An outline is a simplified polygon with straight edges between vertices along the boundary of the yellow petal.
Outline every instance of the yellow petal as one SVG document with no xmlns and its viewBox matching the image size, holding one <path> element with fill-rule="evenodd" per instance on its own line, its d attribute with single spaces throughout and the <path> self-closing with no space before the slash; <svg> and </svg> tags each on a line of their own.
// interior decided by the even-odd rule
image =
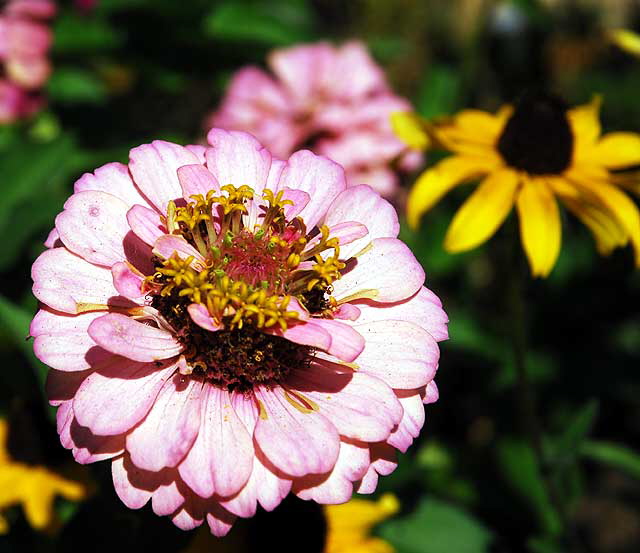
<svg viewBox="0 0 640 553">
<path fill-rule="evenodd" d="M 325 553 L 349 553 L 359 551 L 369 551 L 379 553 L 390 553 L 394 550 L 385 542 L 370 536 L 372 528 L 377 524 L 396 513 L 399 509 L 399 502 L 393 494 L 385 494 L 377 501 L 372 501 L 360 499 L 353 499 L 342 505 L 329 505 L 324 507 L 328 530 Z"/>
<path fill-rule="evenodd" d="M 454 116 L 440 119 L 431 125 L 430 130 L 436 143 L 448 150 L 465 155 L 473 156 L 496 155 L 495 145 L 504 127 L 510 109 L 507 105 L 495 115 L 484 111 L 472 109 L 463 110 Z"/>
<path fill-rule="evenodd" d="M 636 266 L 640 267 L 640 214 L 636 205 L 627 195 L 616 187 L 604 181 L 594 182 L 586 180 L 584 181 L 575 181 L 574 183 L 579 190 L 583 193 L 590 202 L 600 206 L 611 213 L 625 230 L 633 246 L 636 259 Z"/>
<path fill-rule="evenodd" d="M 541 179 L 526 179 L 516 201 L 519 218 L 521 239 L 534 277 L 538 276 L 545 277 L 549 274 L 556 262 L 560 251 L 561 239 L 561 221 L 559 211 L 555 197 L 547 183 Z"/>
<path fill-rule="evenodd" d="M 484 180 L 456 213 L 448 229 L 444 244 L 446 250 L 453 253 L 468 250 L 477 246 L 492 236 L 508 215 L 513 205 L 519 181 L 519 175 L 512 170 L 504 168 L 496 171 L 488 176 Z"/>
<path fill-rule="evenodd" d="M 423 123 L 422 119 L 417 114 L 406 112 L 396 112 L 391 114 L 391 122 L 393 130 L 397 137 L 404 142 L 411 148 L 417 150 L 425 150 L 429 147 L 430 140 Z"/>
<path fill-rule="evenodd" d="M 469 136 L 474 138 L 478 142 L 489 144 L 494 144 L 498 135 L 502 132 L 505 119 L 503 117 L 503 113 L 499 118 L 498 116 L 484 111 L 473 109 L 468 109 L 460 111 L 454 118 L 455 124 L 459 129 L 461 133 L 465 133 Z"/>
<path fill-rule="evenodd" d="M 574 198 L 561 197 L 563 204 L 584 224 L 589 228 L 596 242 L 596 247 L 599 254 L 604 255 L 608 255 L 617 247 L 625 246 L 628 242 L 628 235 L 625 230 L 611 213 L 599 206 Z"/>
<path fill-rule="evenodd" d="M 594 151 L 596 158 L 604 167 L 616 169 L 628 167 L 640 164 L 640 135 L 629 132 L 614 132 L 606 134 L 599 140 L 595 146 Z"/>
<path fill-rule="evenodd" d="M 625 29 L 616 29 L 609 31 L 609 37 L 612 42 L 620 48 L 636 56 L 640 56 L 640 35 Z"/>
<path fill-rule="evenodd" d="M 574 162 L 588 156 L 589 151 L 602 132 L 599 117 L 600 108 L 602 101 L 601 96 L 595 95 L 589 103 L 574 108 L 567 111 L 567 115 L 574 139 Z"/>
<path fill-rule="evenodd" d="M 443 160 L 420 175 L 410 193 L 407 202 L 407 222 L 414 229 L 418 227 L 421 216 L 440 200 L 444 195 L 457 185 L 465 181 L 480 177 L 495 168 L 499 162 L 495 157 L 478 158 L 462 156 L 452 156 Z"/>
</svg>

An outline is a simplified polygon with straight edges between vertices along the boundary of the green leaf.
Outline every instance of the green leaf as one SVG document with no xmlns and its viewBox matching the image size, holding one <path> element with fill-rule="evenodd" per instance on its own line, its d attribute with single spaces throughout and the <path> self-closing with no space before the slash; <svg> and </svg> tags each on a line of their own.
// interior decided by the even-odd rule
<svg viewBox="0 0 640 553">
<path fill-rule="evenodd" d="M 107 90 L 105 84 L 94 74 L 85 70 L 64 67 L 56 70 L 51 77 L 47 85 L 48 93 L 51 99 L 56 101 L 68 103 L 103 103 L 107 96 Z"/>
<path fill-rule="evenodd" d="M 53 49 L 54 53 L 75 53 L 86 54 L 91 51 L 104 51 L 118 47 L 123 41 L 122 35 L 111 26 L 99 19 L 82 17 L 74 14 L 63 14 L 54 21 L 54 40 Z"/>
<path fill-rule="evenodd" d="M 37 359 L 33 351 L 32 342 L 28 340 L 29 334 L 29 327 L 34 313 L 14 304 L 4 297 L 0 295 L 0 325 L 5 335 L 9 337 L 16 347 L 20 349 L 28 359 L 35 370 L 38 380 L 43 390 L 46 377 L 49 368 Z"/>
<path fill-rule="evenodd" d="M 297 42 L 308 40 L 311 35 L 312 15 L 306 2 L 300 0 L 292 2 L 264 2 L 246 1 L 239 2 L 235 0 L 222 3 L 215 8 L 204 20 L 204 32 L 210 36 L 220 39 L 226 39 L 236 41 L 251 41 L 273 46 L 291 44 Z"/>
<path fill-rule="evenodd" d="M 576 459 L 580 447 L 582 443 L 588 436 L 595 422 L 598 412 L 598 400 L 591 400 L 584 405 L 572 418 L 563 434 L 556 439 L 553 444 L 552 455 L 552 463 L 557 468 L 565 467 Z"/>
<path fill-rule="evenodd" d="M 0 203 L 0 235 L 13 237 L 10 241 L 6 241 L 0 253 L 0 270 L 12 264 L 24 249 L 26 241 L 43 228 L 52 227 L 53 217 L 60 208 L 70 188 L 67 182 L 71 174 L 71 167 L 76 147 L 70 137 L 61 135 L 57 140 L 44 144 L 22 141 L 17 141 L 3 152 L 3 177 L 0 181 L 0 192 L 4 200 Z"/>
<path fill-rule="evenodd" d="M 498 459 L 503 475 L 513 490 L 528 503 L 537 515 L 542 529 L 549 535 L 557 535 L 561 528 L 561 522 L 557 513 L 550 502 L 536 458 L 531 448 L 523 442 L 512 439 L 507 439 L 500 442 L 497 449 Z"/>
<path fill-rule="evenodd" d="M 401 553 L 483 553 L 488 551 L 492 538 L 490 531 L 478 521 L 464 511 L 451 504 L 433 498 L 423 500 L 414 512 L 404 517 L 392 519 L 382 524 L 379 533 L 383 538 L 391 543 Z"/>
<path fill-rule="evenodd" d="M 443 65 L 435 65 L 430 67 L 422 83 L 416 105 L 418 112 L 425 117 L 429 118 L 449 114 L 455 111 L 457 106 L 460 92 L 460 73 L 453 68 Z"/>
<path fill-rule="evenodd" d="M 585 457 L 593 460 L 619 469 L 640 480 L 640 454 L 625 446 L 611 442 L 599 441 L 587 441 L 580 446 L 580 454 Z"/>
</svg>

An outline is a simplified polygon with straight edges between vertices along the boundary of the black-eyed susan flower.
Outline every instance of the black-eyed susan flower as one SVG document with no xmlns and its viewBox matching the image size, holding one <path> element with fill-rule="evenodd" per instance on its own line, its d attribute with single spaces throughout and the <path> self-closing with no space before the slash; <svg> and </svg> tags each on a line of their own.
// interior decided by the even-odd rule
<svg viewBox="0 0 640 553">
<path fill-rule="evenodd" d="M 594 236 L 599 253 L 607 255 L 615 248 L 632 243 L 636 256 L 636 264 L 640 265 L 640 217 L 638 209 L 622 188 L 633 189 L 634 184 L 617 171 L 640 164 L 640 135 L 628 132 L 614 132 L 601 135 L 599 116 L 600 99 L 596 98 L 588 104 L 569 109 L 556 97 L 545 95 L 525 95 L 514 107 L 504 106 L 495 114 L 473 109 L 463 110 L 454 116 L 429 122 L 411 114 L 394 114 L 394 128 L 409 145 L 431 142 L 432 146 L 454 153 L 422 173 L 408 197 L 407 218 L 410 226 L 417 227 L 421 216 L 453 188 L 464 182 L 480 180 L 480 184 L 454 216 L 446 235 L 444 246 L 448 252 L 462 252 L 480 245 L 494 234 L 515 205 L 519 217 L 521 239 L 534 276 L 547 276 L 555 265 L 561 246 L 561 220 L 557 199 L 587 226 Z"/>
<path fill-rule="evenodd" d="M 53 503 L 56 496 L 61 496 L 71 500 L 79 500 L 84 498 L 87 493 L 86 486 L 78 482 L 67 479 L 43 466 L 31 466 L 13 459 L 7 448 L 8 426 L 6 420 L 0 418 L 0 535 L 9 531 L 9 525 L 2 513 L 8 508 L 17 505 L 22 505 L 27 520 L 32 527 L 37 530 L 43 530 L 49 527 L 55 520 L 55 515 Z"/>
</svg>

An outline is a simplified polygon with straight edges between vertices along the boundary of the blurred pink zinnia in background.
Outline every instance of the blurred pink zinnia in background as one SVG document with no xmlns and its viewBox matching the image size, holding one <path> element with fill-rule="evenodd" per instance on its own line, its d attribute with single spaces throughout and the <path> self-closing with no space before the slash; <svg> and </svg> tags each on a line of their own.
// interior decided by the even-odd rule
<svg viewBox="0 0 640 553">
<path fill-rule="evenodd" d="M 398 186 L 397 170 L 413 170 L 421 164 L 421 154 L 408 149 L 392 132 L 390 121 L 391 112 L 411 110 L 410 103 L 392 92 L 381 69 L 373 60 L 361 42 L 351 41 L 337 48 L 325 42 L 276 50 L 269 55 L 268 64 L 273 72 L 273 77 L 258 67 L 246 67 L 235 74 L 219 110 L 207 118 L 206 126 L 247 131 L 255 136 L 276 155 L 287 158 L 295 149 L 306 147 L 341 164 L 345 169 L 349 186 L 366 183 L 384 196 L 393 198 Z"/>
<path fill-rule="evenodd" d="M 354 492 L 373 493 L 379 476 L 395 470 L 395 449 L 406 451 L 424 423 L 424 404 L 437 400 L 435 377 L 439 355 L 438 341 L 447 339 L 447 318 L 437 297 L 423 286 L 424 272 L 406 245 L 396 238 L 400 228 L 394 208 L 367 185 L 347 187 L 342 167 L 308 151 L 297 151 L 286 162 L 275 158 L 248 133 L 212 129 L 208 136 L 210 146 L 186 146 L 159 141 L 131 149 L 129 166 L 111 162 L 78 180 L 41 254 L 33 265 L 34 293 L 42 305 L 31 326 L 36 355 L 51 367 L 46 389 L 51 403 L 58 406 L 58 429 L 62 442 L 81 464 L 111 458 L 114 486 L 125 505 L 138 509 L 151 500 L 154 513 L 170 516 L 176 525 L 187 530 L 207 521 L 214 535 L 225 535 L 236 517 L 252 517 L 258 504 L 273 510 L 289 492 L 325 504 L 346 502 Z"/>
<path fill-rule="evenodd" d="M 47 58 L 47 53 L 52 41 L 52 34 L 44 20 L 54 17 L 56 10 L 56 4 L 49 0 L 10 0 L 0 12 L 0 60 L 2 67 L 0 74 L 0 123 L 7 123 L 30 115 L 39 109 L 43 101 L 38 91 L 46 81 L 50 73 L 50 64 Z"/>
</svg>

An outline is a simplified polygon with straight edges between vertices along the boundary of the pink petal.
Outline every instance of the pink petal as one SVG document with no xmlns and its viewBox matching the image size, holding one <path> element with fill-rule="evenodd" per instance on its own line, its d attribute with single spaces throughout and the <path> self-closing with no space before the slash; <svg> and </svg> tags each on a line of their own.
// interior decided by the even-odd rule
<svg viewBox="0 0 640 553">
<path fill-rule="evenodd" d="M 148 202 L 140 193 L 133 181 L 129 172 L 129 168 L 124 164 L 113 162 L 105 165 L 95 170 L 94 173 L 86 173 L 74 184 L 74 191 L 77 193 L 87 191 L 96 191 L 105 192 L 117 197 L 130 207 L 136 204 L 147 206 Z"/>
<path fill-rule="evenodd" d="M 134 300 L 143 297 L 145 293 L 142 288 L 145 276 L 127 262 L 118 262 L 112 266 L 111 270 L 113 278 L 114 287 L 124 297 Z"/>
<path fill-rule="evenodd" d="M 342 304 L 334 314 L 334 318 L 340 319 L 354 321 L 358 320 L 360 316 L 361 312 L 360 307 L 350 303 Z"/>
<path fill-rule="evenodd" d="M 416 393 L 398 398 L 402 405 L 404 412 L 402 419 L 398 425 L 398 427 L 389 437 L 386 442 L 405 453 L 414 440 L 419 434 L 425 420 L 425 412 L 421 397 L 419 393 Z"/>
<path fill-rule="evenodd" d="M 258 501 L 266 511 L 273 511 L 289 493 L 292 486 L 292 481 L 281 474 L 277 475 L 265 466 L 260 453 L 254 457 L 251 476 L 240 492 L 228 500 L 222 501 L 221 504 L 230 512 L 238 516 L 246 518 L 251 517 L 256 513 Z"/>
<path fill-rule="evenodd" d="M 124 456 L 120 456 L 112 461 L 112 476 L 115 490 L 118 496 L 125 505 L 131 509 L 138 509 L 143 507 L 151 497 L 153 486 L 143 487 L 136 487 L 130 482 L 129 475 L 130 470 L 134 475 L 137 473 L 141 475 L 145 473 L 131 464 L 125 469 Z"/>
<path fill-rule="evenodd" d="M 424 398 L 423 399 L 423 403 L 428 404 L 436 402 L 439 398 L 439 393 L 438 388 L 435 381 L 433 380 L 427 384 Z"/>
<path fill-rule="evenodd" d="M 206 154 L 206 147 L 199 144 L 193 145 L 186 145 L 185 148 L 195 155 L 199 163 L 203 165 L 206 163 L 205 152 Z"/>
<path fill-rule="evenodd" d="M 298 497 L 307 500 L 312 500 L 321 504 L 338 504 L 347 502 L 353 494 L 353 483 L 361 479 L 366 473 L 370 463 L 368 446 L 342 441 L 340 445 L 340 450 L 337 462 L 333 469 L 328 475 L 319 477 L 312 475 L 296 480 L 294 491 Z"/>
<path fill-rule="evenodd" d="M 323 328 L 319 325 L 315 324 L 315 320 L 303 323 L 297 324 L 289 327 L 283 332 L 279 329 L 272 331 L 276 334 L 280 335 L 293 342 L 318 348 L 327 351 L 331 346 L 332 338 L 328 331 Z"/>
<path fill-rule="evenodd" d="M 206 198 L 208 191 L 214 191 L 219 192 L 220 188 L 218 182 L 211 172 L 210 172 L 201 164 L 187 165 L 179 168 L 177 172 L 178 177 L 182 190 L 182 195 L 186 201 L 191 201 L 191 196 L 199 194 Z"/>
<path fill-rule="evenodd" d="M 258 419 L 254 433 L 254 439 L 260 450 L 273 465 L 288 475 L 300 477 L 311 473 L 325 473 L 332 469 L 337 459 L 339 448 L 339 435 L 334 426 L 322 415 L 314 411 L 305 412 L 295 407 L 286 399 L 285 392 L 279 388 L 268 390 L 259 387 L 256 391 L 256 397 L 262 404 L 261 415 Z"/>
<path fill-rule="evenodd" d="M 237 131 L 227 131 L 220 129 L 211 129 L 206 137 L 212 147 L 206 150 L 206 156 L 208 169 L 216 178 L 220 185 L 231 184 L 236 186 L 247 185 L 251 187 L 257 195 L 261 195 L 267 180 L 271 163 L 271 154 L 250 134 Z"/>
<path fill-rule="evenodd" d="M 377 487 L 379 476 L 378 474 L 372 466 L 370 466 L 365 474 L 359 482 L 354 484 L 354 491 L 359 494 L 370 494 L 374 493 Z"/>
<path fill-rule="evenodd" d="M 142 192 L 161 213 L 166 213 L 167 203 L 172 200 L 182 197 L 182 191 L 177 175 L 177 169 L 182 166 L 199 163 L 196 155 L 182 146 L 168 142 L 157 140 L 149 144 L 139 146 L 130 151 L 129 169 L 136 183 Z"/>
<path fill-rule="evenodd" d="M 393 206 L 368 186 L 364 185 L 348 187 L 336 198 L 328 209 L 324 223 L 330 226 L 334 226 L 347 221 L 353 221 L 365 223 L 369 234 L 361 239 L 353 242 L 343 248 L 341 243 L 341 257 L 346 258 L 353 256 L 365 247 L 372 240 L 378 238 L 397 237 L 399 232 L 399 224 L 397 215 Z"/>
<path fill-rule="evenodd" d="M 287 385 L 315 403 L 318 407 L 318 411 L 330 421 L 342 436 L 366 442 L 384 441 L 403 417 L 402 407 L 392 389 L 386 384 L 378 379 L 363 373 L 338 373 L 318 362 L 305 371 L 296 371 L 287 381 Z"/>
<path fill-rule="evenodd" d="M 159 237 L 167 233 L 166 229 L 162 224 L 159 216 L 157 212 L 149 208 L 138 205 L 134 205 L 127 213 L 127 221 L 134 234 L 151 247 Z"/>
<path fill-rule="evenodd" d="M 288 188 L 284 188 L 282 199 L 287 200 L 292 202 L 292 204 L 287 204 L 284 208 L 284 214 L 287 219 L 290 220 L 300 214 L 310 201 L 310 196 L 305 191 Z M 284 168 L 284 161 L 283 163 L 283 170 Z"/>
<path fill-rule="evenodd" d="M 74 314 L 86 310 L 85 306 L 89 304 L 129 306 L 133 303 L 119 295 L 112 282 L 111 272 L 106 268 L 95 266 L 76 256 L 64 248 L 55 248 L 43 252 L 34 263 L 32 267 L 32 277 L 34 281 L 33 292 L 38 299 L 52 308 L 61 311 Z"/>
<path fill-rule="evenodd" d="M 326 331 L 331 337 L 331 343 L 329 348 L 322 348 L 342 361 L 351 362 L 355 360 L 364 348 L 364 338 L 351 326 L 336 320 L 324 319 L 315 318 L 308 322 L 306 326 L 312 325 L 318 326 Z"/>
<path fill-rule="evenodd" d="M 67 449 L 71 449 L 74 445 L 70 437 L 70 429 L 71 423 L 75 420 L 72 405 L 72 401 L 63 401 L 60 405 L 56 413 L 56 428 L 60 438 L 61 445 Z"/>
<path fill-rule="evenodd" d="M 74 316 L 57 313 L 42 309 L 35 316 L 30 327 L 30 335 L 36 337 L 33 344 L 35 356 L 44 363 L 55 369 L 62 371 L 83 371 L 104 360 L 113 357 L 113 354 L 98 346 L 87 333 L 88 326 L 97 318 L 105 314 L 101 312 L 92 312 Z"/>
<path fill-rule="evenodd" d="M 81 425 L 87 427 L 96 435 L 110 435 L 121 434 L 134 426 L 148 413 L 164 383 L 174 372 L 174 366 L 157 367 L 153 364 L 133 362 L 122 358 L 118 364 L 95 372 L 85 379 L 78 390 L 73 402 L 73 407 L 76 418 Z"/>
<path fill-rule="evenodd" d="M 223 326 L 217 323 L 209 313 L 208 309 L 204 305 L 195 303 L 188 306 L 187 310 L 192 320 L 200 327 L 213 332 L 217 331 L 223 328 Z"/>
<path fill-rule="evenodd" d="M 339 239 L 341 251 L 343 246 L 368 235 L 368 231 L 365 225 L 351 221 L 340 223 L 329 228 L 330 237 Z M 318 235 L 308 242 L 306 249 L 309 250 L 320 242 L 321 235 Z M 341 253 L 341 257 L 345 257 Z"/>
<path fill-rule="evenodd" d="M 387 89 L 386 79 L 382 70 L 371 57 L 365 45 L 359 41 L 350 41 L 341 46 L 337 52 L 337 59 L 333 67 L 334 73 L 337 78 L 333 81 L 333 87 L 334 94 L 348 98 L 357 98 L 377 91 L 381 92 Z M 343 75 L 349 75 L 349 83 L 339 77 Z"/>
<path fill-rule="evenodd" d="M 407 298 L 415 294 L 423 284 L 425 276 L 424 271 L 407 246 L 402 242 L 394 238 L 377 238 L 371 242 L 371 247 L 358 257 L 354 267 L 339 280 L 334 283 L 334 296 L 340 301 L 349 298 L 359 298 L 372 299 L 378 302 L 396 302 Z"/>
<path fill-rule="evenodd" d="M 212 534 L 217 537 L 225 537 L 231 529 L 236 517 L 227 512 L 224 508 L 217 506 L 211 506 L 206 516 L 207 523 Z"/>
<path fill-rule="evenodd" d="M 310 201 L 300 213 L 308 229 L 313 228 L 325 215 L 328 208 L 334 200 L 346 187 L 344 172 L 341 166 L 326 158 L 318 156 L 307 150 L 302 150 L 293 154 L 289 159 L 280 179 L 279 187 L 301 190 L 309 195 Z"/>
<path fill-rule="evenodd" d="M 127 435 L 126 444 L 132 463 L 138 467 L 151 471 L 158 471 L 165 467 L 174 467 L 182 460 L 195 441 L 200 425 L 200 413 L 202 389 L 202 383 L 176 374 L 164 384 L 146 418 Z"/>
<path fill-rule="evenodd" d="M 367 300 L 359 301 L 357 304 L 360 310 L 360 316 L 357 323 L 364 323 L 388 320 L 395 320 L 406 321 L 416 324 L 429 332 L 436 341 L 448 340 L 448 331 L 447 327 L 448 317 L 443 310 L 439 301 L 435 295 L 423 286 L 417 293 L 408 299 L 395 303 L 387 303 L 383 304 Z"/>
<path fill-rule="evenodd" d="M 73 456 L 76 461 L 81 464 L 87 464 L 113 458 L 123 452 L 124 448 L 124 435 L 104 436 L 98 436 L 92 433 L 88 428 L 80 426 L 74 417 L 70 423 L 68 432 L 69 440 L 68 446 L 72 448 Z"/>
<path fill-rule="evenodd" d="M 347 181 L 350 186 L 365 184 L 369 186 L 376 192 L 385 198 L 394 198 L 400 189 L 400 185 L 397 173 L 385 165 L 375 165 L 370 167 L 348 169 L 350 168 L 345 167 Z"/>
<path fill-rule="evenodd" d="M 202 269 L 205 264 L 205 260 L 203 256 L 181 236 L 173 235 L 161 235 L 156 241 L 154 245 L 153 252 L 162 258 L 169 259 L 174 253 L 178 254 L 180 258 L 185 259 L 192 256 L 195 258 L 193 264 L 194 268 Z"/>
<path fill-rule="evenodd" d="M 335 50 L 329 43 L 324 42 L 314 44 L 297 46 L 275 50 L 269 56 L 268 61 L 269 65 L 280 80 L 294 97 L 309 101 L 322 90 L 329 69 L 335 60 Z"/>
<path fill-rule="evenodd" d="M 198 435 L 191 449 L 179 467 L 180 475 L 188 486 L 201 497 L 209 497 L 215 493 L 227 497 L 236 494 L 246 483 L 251 473 L 254 453 L 250 435 L 234 410 L 228 391 L 207 385 L 202 405 L 200 427 Z"/>
<path fill-rule="evenodd" d="M 236 517 L 224 509 L 216 499 L 203 499 L 191 494 L 185 497 L 185 502 L 183 506 L 172 518 L 173 523 L 183 530 L 190 530 L 202 524 L 206 518 L 210 529 L 213 534 L 219 537 L 225 536 L 231 528 Z"/>
<path fill-rule="evenodd" d="M 292 482 L 282 474 L 273 472 L 265 466 L 266 461 L 261 453 L 256 450 L 253 462 L 251 475 L 244 487 L 233 498 L 220 502 L 223 506 L 232 513 L 242 517 L 250 517 L 255 515 L 258 501 L 266 511 L 270 511 L 276 508 L 291 489 Z M 258 415 L 254 399 L 237 393 L 232 397 L 234 409 L 251 435 L 253 433 Z"/>
<path fill-rule="evenodd" d="M 152 362 L 170 358 L 180 353 L 185 347 L 168 331 L 160 328 L 156 328 L 135 320 L 131 317 L 117 313 L 110 313 L 99 318 L 92 322 L 88 329 L 89 334 L 97 344 L 109 351 L 135 361 Z"/>
<path fill-rule="evenodd" d="M 201 526 L 204 521 L 205 514 L 201 512 L 201 517 L 197 518 L 193 516 L 183 507 L 178 511 L 171 517 L 172 522 L 180 529 L 184 531 L 189 531 Z"/>
<path fill-rule="evenodd" d="M 424 386 L 434 378 L 439 357 L 439 349 L 437 344 L 430 334 L 420 327 L 407 321 L 381 321 L 355 326 L 365 340 L 365 348 L 358 358 L 357 363 L 361 372 L 369 374 L 381 379 L 393 388 L 400 389 L 414 389 Z"/>
<path fill-rule="evenodd" d="M 280 190 L 279 185 L 281 176 L 287 164 L 286 161 L 272 157 L 271 164 L 267 178 L 267 181 L 264 187 L 273 191 L 274 193 Z M 285 192 L 290 194 L 293 193 L 293 189 L 287 189 Z M 271 149 L 271 150 L 273 154 L 273 149 Z"/>
<path fill-rule="evenodd" d="M 58 232 L 55 226 L 50 232 L 47 237 L 44 243 L 45 247 L 49 248 L 62 247 L 63 245 L 61 241 L 60 242 L 60 237 Z"/>
<path fill-rule="evenodd" d="M 56 4 L 50 0 L 20 0 L 7 3 L 4 8 L 4 14 L 39 19 L 47 19 L 53 17 L 57 11 Z"/>
<path fill-rule="evenodd" d="M 371 464 L 356 490 L 357 493 L 364 494 L 369 494 L 374 492 L 377 486 L 378 480 L 378 475 L 388 475 L 392 473 L 397 466 L 396 455 L 395 449 L 387 443 L 382 442 L 370 445 L 370 452 Z"/>
<path fill-rule="evenodd" d="M 179 489 L 174 479 L 170 482 L 159 486 L 152 496 L 152 509 L 155 514 L 161 516 L 165 516 L 173 514 L 182 506 L 185 501 L 185 498 Z"/>
</svg>

